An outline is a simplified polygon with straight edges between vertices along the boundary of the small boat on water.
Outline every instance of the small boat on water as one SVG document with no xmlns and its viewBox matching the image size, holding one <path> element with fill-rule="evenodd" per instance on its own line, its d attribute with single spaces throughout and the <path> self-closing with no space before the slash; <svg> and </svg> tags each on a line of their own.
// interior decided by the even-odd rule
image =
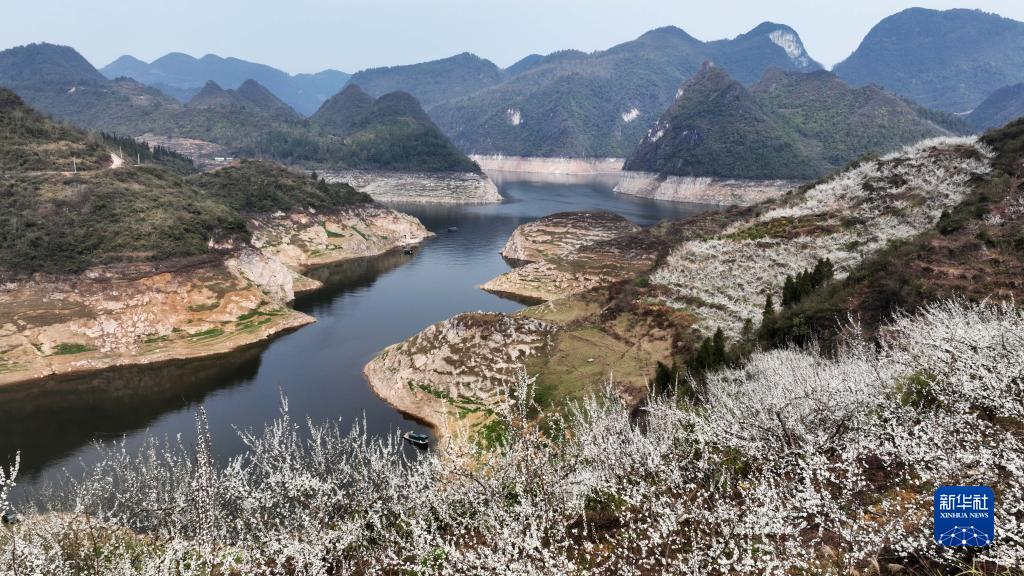
<svg viewBox="0 0 1024 576">
<path fill-rule="evenodd" d="M 458 228 L 454 226 L 450 227 L 448 227 L 447 231 L 450 232 L 457 232 L 458 230 Z"/>
<path fill-rule="evenodd" d="M 402 436 L 409 443 L 418 448 L 425 449 L 429 447 L 429 438 L 427 435 L 409 431 Z"/>
<path fill-rule="evenodd" d="M 411 255 L 414 254 L 415 249 L 411 246 L 410 246 L 403 249 L 403 253 L 407 255 Z"/>
</svg>

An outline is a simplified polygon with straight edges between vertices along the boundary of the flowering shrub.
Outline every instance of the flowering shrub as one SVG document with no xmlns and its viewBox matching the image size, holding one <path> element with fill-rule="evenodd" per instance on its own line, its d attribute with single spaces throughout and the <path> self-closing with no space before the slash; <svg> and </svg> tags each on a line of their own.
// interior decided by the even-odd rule
<svg viewBox="0 0 1024 576">
<path fill-rule="evenodd" d="M 852 340 L 833 357 L 798 349 L 754 353 L 745 366 L 707 375 L 698 400 L 682 404 L 665 397 L 653 399 L 638 422 L 610 393 L 580 402 L 566 414 L 533 419 L 530 379 L 521 373 L 498 410 L 507 432 L 497 447 L 485 451 L 457 435 L 443 451 L 408 457 L 398 437 L 369 438 L 360 422 L 344 433 L 337 425 L 297 424 L 286 410 L 260 433 L 242 433 L 249 450 L 222 467 L 212 461 L 205 416 L 199 413 L 197 445 L 149 443 L 137 454 L 117 447 L 54 500 L 20 524 L 0 528 L 0 573 L 5 574 L 614 574 L 847 574 L 970 564 L 990 571 L 1024 565 L 1024 353 L 1024 315 L 1011 304 L 970 304 L 959 300 L 930 305 L 915 315 L 900 315 L 882 334 L 879 346 Z M 931 540 L 931 493 L 937 485 L 986 484 L 996 489 L 997 543 L 970 558 L 958 549 L 936 547 Z M 9 474 L 0 476 L 0 507 L 12 480 Z"/>
<path fill-rule="evenodd" d="M 973 138 L 958 137 L 930 139 L 838 174 L 802 193 L 786 198 L 757 218 L 732 225 L 716 238 L 688 241 L 676 247 L 650 280 L 670 288 L 669 303 L 697 310 L 705 332 L 720 327 L 735 336 L 746 318 L 757 319 L 768 293 L 779 294 L 783 279 L 813 265 L 819 259 L 828 258 L 835 264 L 837 277 L 844 277 L 855 264 L 895 240 L 911 237 L 935 226 L 944 211 L 961 202 L 972 189 L 972 180 L 990 174 L 993 151 Z"/>
</svg>

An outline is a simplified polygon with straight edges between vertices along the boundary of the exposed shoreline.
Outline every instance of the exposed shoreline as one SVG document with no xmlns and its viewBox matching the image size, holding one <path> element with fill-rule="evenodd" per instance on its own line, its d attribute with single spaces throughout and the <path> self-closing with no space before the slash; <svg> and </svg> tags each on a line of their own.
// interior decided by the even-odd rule
<svg viewBox="0 0 1024 576">
<path fill-rule="evenodd" d="M 319 173 L 329 182 L 345 182 L 362 192 L 367 193 L 379 202 L 429 203 L 440 204 L 478 204 L 499 203 L 503 200 L 496 185 L 486 174 L 470 173 L 427 173 L 349 170 L 326 170 Z"/>
<path fill-rule="evenodd" d="M 622 171 L 614 191 L 618 193 L 659 200 L 678 201 L 727 206 L 749 206 L 777 197 L 800 185 L 800 182 L 785 180 L 747 180 L 722 178 L 675 176 L 643 172 Z"/>
<path fill-rule="evenodd" d="M 531 157 L 496 155 L 470 155 L 471 159 L 475 161 L 485 171 L 514 172 L 540 174 L 578 175 L 619 174 L 626 160 L 622 158 L 573 158 L 551 157 Z"/>
<path fill-rule="evenodd" d="M 159 264 L 120 268 L 93 269 L 69 278 L 36 278 L 6 284 L 0 295 L 0 386 L 45 381 L 54 377 L 69 377 L 129 366 L 147 366 L 223 355 L 266 342 L 316 321 L 313 317 L 291 308 L 294 297 L 321 289 L 322 284 L 302 273 L 342 262 L 377 257 L 434 236 L 416 218 L 376 205 L 339 211 L 337 215 L 315 218 L 281 215 L 271 219 L 289 232 L 278 246 L 239 249 L 227 257 L 177 269 Z M 341 228 L 350 218 L 358 218 L 364 228 L 347 235 Z M 335 245 L 335 250 L 322 251 L 316 241 L 326 238 Z"/>
</svg>

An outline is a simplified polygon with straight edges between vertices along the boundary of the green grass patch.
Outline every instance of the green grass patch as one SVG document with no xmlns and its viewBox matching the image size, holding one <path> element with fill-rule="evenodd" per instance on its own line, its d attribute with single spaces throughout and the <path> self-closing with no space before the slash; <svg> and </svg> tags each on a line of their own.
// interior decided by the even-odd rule
<svg viewBox="0 0 1024 576">
<path fill-rule="evenodd" d="M 95 348 L 79 343 L 59 343 L 54 347 L 52 355 L 69 355 L 87 352 L 95 350 Z"/>
</svg>

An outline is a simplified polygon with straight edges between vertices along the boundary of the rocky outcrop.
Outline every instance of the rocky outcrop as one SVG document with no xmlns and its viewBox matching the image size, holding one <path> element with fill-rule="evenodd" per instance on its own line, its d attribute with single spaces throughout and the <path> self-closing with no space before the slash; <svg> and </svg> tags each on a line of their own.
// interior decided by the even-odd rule
<svg viewBox="0 0 1024 576">
<path fill-rule="evenodd" d="M 589 244 L 640 231 L 640 227 L 621 216 L 610 212 L 598 211 L 557 213 L 517 227 L 501 252 L 502 256 L 510 260 L 527 263 L 564 255 Z"/>
<path fill-rule="evenodd" d="M 542 354 L 550 347 L 556 328 L 554 324 L 537 319 L 494 313 L 466 313 L 430 326 L 409 340 L 389 347 L 376 356 L 363 370 L 373 391 L 391 405 L 428 423 L 443 435 L 458 428 L 467 429 L 480 421 L 504 399 L 502 392 L 514 382 L 517 368 L 530 358 Z"/>
<path fill-rule="evenodd" d="M 296 275 L 279 260 L 253 250 L 245 250 L 236 256 L 227 260 L 226 264 L 229 269 L 237 275 L 247 279 L 260 288 L 276 301 L 280 303 L 286 303 L 292 301 L 295 296 L 295 283 Z"/>
<path fill-rule="evenodd" d="M 418 173 L 371 171 L 334 171 L 321 173 L 330 182 L 344 182 L 382 202 L 396 202 L 462 204 L 500 203 L 502 199 L 495 184 L 486 175 L 473 173 Z"/>
<path fill-rule="evenodd" d="M 292 270 L 300 272 L 306 269 L 349 259 L 375 256 L 396 248 L 417 243 L 434 236 L 415 217 L 375 204 L 350 206 L 326 214 L 310 211 L 287 214 L 280 213 L 251 220 L 252 245 Z"/>
<path fill-rule="evenodd" d="M 617 173 L 621 170 L 625 160 L 621 158 L 568 158 L 532 157 L 493 155 L 473 155 L 469 156 L 485 171 L 514 172 L 541 174 L 567 174 L 578 175 L 611 174 Z"/>
<path fill-rule="evenodd" d="M 707 204 L 744 206 L 756 204 L 780 196 L 789 190 L 798 186 L 799 182 L 784 180 L 757 180 L 723 179 L 704 177 L 671 176 L 645 172 L 623 171 L 614 190 L 619 193 L 660 200 L 690 202 Z"/>
<path fill-rule="evenodd" d="M 96 370 L 120 365 L 139 364 L 216 355 L 266 339 L 276 334 L 313 322 L 313 318 L 284 306 L 288 283 L 279 266 L 262 261 L 258 255 L 241 255 L 231 266 L 215 261 L 172 269 L 153 266 L 134 266 L 129 269 L 98 269 L 70 278 L 37 278 L 5 285 L 0 293 L 0 385 L 53 375 Z M 263 283 L 263 287 L 245 276 L 249 274 Z M 268 296 L 267 287 L 282 300 Z"/>
</svg>

